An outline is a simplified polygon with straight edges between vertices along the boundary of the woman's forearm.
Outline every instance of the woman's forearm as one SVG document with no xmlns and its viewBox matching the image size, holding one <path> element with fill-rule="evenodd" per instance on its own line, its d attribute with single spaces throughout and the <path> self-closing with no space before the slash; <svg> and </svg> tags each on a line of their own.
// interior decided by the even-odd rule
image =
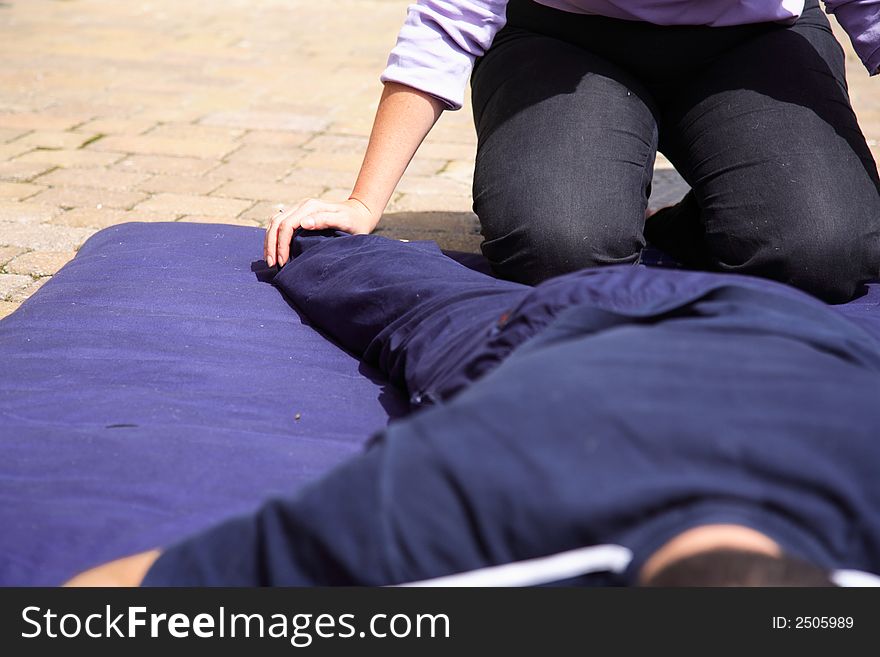
<svg viewBox="0 0 880 657">
<path fill-rule="evenodd" d="M 445 107 L 443 102 L 428 94 L 398 83 L 388 82 L 385 86 L 377 111 L 365 157 L 351 196 L 366 206 L 377 220 L 381 216 L 406 168 L 424 139 L 438 119 Z"/>
<path fill-rule="evenodd" d="M 316 199 L 306 199 L 290 209 L 281 208 L 270 221 L 264 240 L 264 254 L 268 266 L 283 266 L 289 259 L 289 249 L 292 237 L 298 228 L 316 230 L 332 228 L 355 234 L 372 232 L 376 225 L 411 159 L 445 107 L 443 102 L 428 94 L 398 83 L 388 82 L 382 94 L 364 160 L 354 188 L 349 199 L 340 204 Z"/>
</svg>

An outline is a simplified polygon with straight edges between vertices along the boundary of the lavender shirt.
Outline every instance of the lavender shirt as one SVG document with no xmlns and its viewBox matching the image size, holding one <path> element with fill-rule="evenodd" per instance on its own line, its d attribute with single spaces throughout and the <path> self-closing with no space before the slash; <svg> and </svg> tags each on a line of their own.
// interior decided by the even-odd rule
<svg viewBox="0 0 880 657">
<path fill-rule="evenodd" d="M 507 0 L 419 0 L 409 8 L 407 17 L 381 79 L 401 83 L 431 94 L 445 102 L 450 109 L 458 109 L 462 106 L 465 88 L 475 59 L 488 50 L 497 32 L 505 25 Z M 764 22 L 794 22 L 803 10 L 805 0 L 537 0 L 541 4 L 569 12 L 600 15 L 619 19 L 643 21 L 661 25 L 704 25 L 716 27 Z M 857 53 L 872 75 L 880 68 L 880 0 L 825 0 L 826 11 L 835 15 L 850 37 Z"/>
</svg>

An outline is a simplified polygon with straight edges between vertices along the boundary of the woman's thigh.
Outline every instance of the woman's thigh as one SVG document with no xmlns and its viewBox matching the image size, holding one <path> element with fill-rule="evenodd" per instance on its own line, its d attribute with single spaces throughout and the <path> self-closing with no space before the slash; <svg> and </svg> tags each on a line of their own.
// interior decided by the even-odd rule
<svg viewBox="0 0 880 657">
<path fill-rule="evenodd" d="M 795 26 L 770 30 L 726 52 L 692 79 L 685 82 L 674 96 L 662 101 L 660 146 L 693 188 L 710 258 L 720 270 L 765 276 L 794 285 L 830 301 L 845 301 L 855 295 L 861 283 L 880 273 L 880 197 L 876 167 L 849 102 L 844 73 L 844 55 L 819 8 L 812 6 Z"/>
<path fill-rule="evenodd" d="M 487 54 L 477 63 L 472 80 L 474 116 L 479 140 L 474 183 L 474 209 L 480 220 L 484 237 L 483 251 L 499 276 L 530 284 L 588 266 L 636 262 L 644 242 L 642 231 L 657 142 L 657 126 L 651 97 L 634 78 L 610 62 L 566 41 L 511 26 L 502 31 Z"/>
</svg>

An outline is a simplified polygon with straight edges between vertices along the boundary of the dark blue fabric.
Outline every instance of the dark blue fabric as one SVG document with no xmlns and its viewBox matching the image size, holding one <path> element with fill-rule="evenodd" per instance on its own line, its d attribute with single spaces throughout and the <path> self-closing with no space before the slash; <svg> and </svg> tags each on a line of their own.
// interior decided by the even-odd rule
<svg viewBox="0 0 880 657">
<path fill-rule="evenodd" d="M 78 256 L 17 311 L 0 322 L 0 584 L 53 585 L 94 564 L 176 540 L 236 514 L 250 511 L 269 496 L 290 493 L 361 449 L 364 439 L 406 408 L 405 398 L 381 382 L 376 373 L 306 324 L 267 280 L 270 272 L 261 270 L 262 230 L 229 226 L 167 223 L 122 225 L 99 232 L 82 247 Z"/>
<path fill-rule="evenodd" d="M 329 235 L 344 239 L 344 234 L 325 231 L 317 234 L 300 234 L 293 242 L 293 260 L 280 271 L 274 282 L 300 310 L 338 342 L 366 361 L 379 367 L 392 383 L 409 391 L 412 402 L 417 405 L 431 397 L 448 396 L 467 383 L 458 364 L 469 352 L 480 347 L 503 313 L 528 294 L 529 287 L 496 279 L 455 262 L 445 255 L 434 242 L 412 242 L 401 248 L 401 243 L 376 236 L 346 241 L 344 250 Z M 377 262 L 384 263 L 383 273 L 377 275 Z M 488 354 L 490 363 L 498 360 L 498 354 Z"/>
<path fill-rule="evenodd" d="M 626 266 L 579 272 L 532 288 L 497 281 L 465 269 L 426 245 L 403 244 L 373 236 L 322 238 L 299 238 L 298 255 L 274 281 L 315 323 L 409 389 L 443 402 L 390 425 L 367 450 L 298 494 L 270 501 L 257 513 L 233 520 L 169 549 L 148 574 L 146 583 L 227 585 L 384 584 L 416 580 L 601 543 L 621 543 L 637 555 L 627 581 L 652 550 L 683 529 L 708 522 L 737 522 L 765 532 L 790 552 L 829 567 L 880 571 L 880 484 L 875 471 L 880 458 L 880 344 L 865 328 L 811 297 L 779 284 L 745 277 Z"/>
</svg>

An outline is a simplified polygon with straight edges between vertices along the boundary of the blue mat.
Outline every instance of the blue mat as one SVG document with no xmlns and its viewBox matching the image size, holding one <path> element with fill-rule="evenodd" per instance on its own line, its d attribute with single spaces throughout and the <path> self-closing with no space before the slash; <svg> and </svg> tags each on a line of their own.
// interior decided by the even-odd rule
<svg viewBox="0 0 880 657">
<path fill-rule="evenodd" d="M 370 435 L 407 407 L 395 389 L 386 389 L 374 373 L 310 328 L 272 285 L 261 281 L 262 230 L 231 226 L 133 223 L 102 230 L 83 246 L 77 257 L 13 314 L 0 322 L 0 454 L 0 585 L 55 585 L 90 565 L 169 542 L 235 514 L 251 510 L 267 496 L 289 492 L 314 479 L 357 450 Z"/>
</svg>

